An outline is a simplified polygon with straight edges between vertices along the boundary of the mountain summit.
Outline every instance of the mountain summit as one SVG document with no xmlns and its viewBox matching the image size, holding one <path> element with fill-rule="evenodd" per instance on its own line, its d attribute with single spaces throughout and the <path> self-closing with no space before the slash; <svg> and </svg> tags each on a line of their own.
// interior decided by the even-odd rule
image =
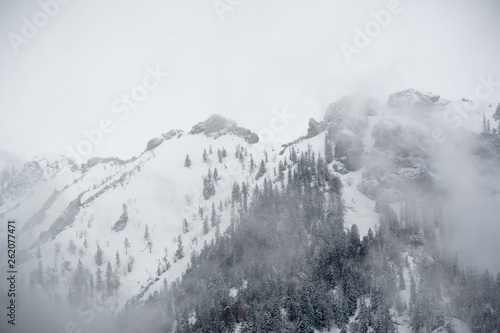
<svg viewBox="0 0 500 333">
<path fill-rule="evenodd" d="M 217 114 L 212 114 L 208 119 L 193 126 L 189 134 L 197 134 L 202 133 L 209 137 L 217 138 L 221 136 L 229 134 L 233 134 L 244 139 L 246 142 L 251 144 L 256 143 L 259 141 L 258 135 L 245 128 L 239 127 L 235 121 L 225 118 Z"/>
</svg>

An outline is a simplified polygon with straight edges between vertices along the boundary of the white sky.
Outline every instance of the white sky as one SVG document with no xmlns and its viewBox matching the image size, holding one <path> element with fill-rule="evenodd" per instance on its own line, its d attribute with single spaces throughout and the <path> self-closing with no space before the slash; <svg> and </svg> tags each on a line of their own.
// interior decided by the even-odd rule
<svg viewBox="0 0 500 333">
<path fill-rule="evenodd" d="M 440 94 L 451 99 L 472 95 L 480 77 L 491 75 L 500 82 L 500 2 L 496 0 L 465 1 L 461 0 L 400 0 L 402 12 L 392 17 L 392 21 L 348 64 L 339 48 L 341 42 L 353 43 L 355 26 L 362 28 L 372 19 L 370 12 L 386 9 L 389 1 L 369 0 L 303 0 L 244 0 L 221 20 L 213 6 L 213 0 L 107 0 L 70 0 L 28 43 L 19 45 L 19 52 L 15 52 L 8 37 L 9 32 L 21 35 L 24 16 L 30 20 L 41 8 L 38 1 L 1 0 L 0 8 L 0 158 L 6 159 L 10 152 L 27 159 L 44 152 L 66 152 L 66 146 L 75 147 L 84 137 L 81 131 L 97 127 L 103 118 L 110 118 L 116 128 L 93 151 L 92 156 L 115 156 L 126 158 L 140 153 L 149 139 L 174 128 L 188 129 L 214 112 L 221 114 L 256 132 L 269 125 L 274 109 L 285 107 L 297 117 L 276 139 L 284 142 L 306 133 L 308 118 L 322 119 L 326 107 L 344 95 L 356 93 L 369 94 L 384 103 L 389 93 L 411 87 Z M 169 77 L 123 120 L 111 111 L 111 102 L 142 82 L 147 67 L 157 65 L 169 73 Z M 500 100 L 499 86 L 493 100 Z"/>
</svg>

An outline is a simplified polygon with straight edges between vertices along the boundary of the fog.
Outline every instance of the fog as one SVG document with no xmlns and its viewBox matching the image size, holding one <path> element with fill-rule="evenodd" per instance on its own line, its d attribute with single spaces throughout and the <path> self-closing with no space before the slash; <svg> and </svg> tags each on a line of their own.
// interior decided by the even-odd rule
<svg viewBox="0 0 500 333">
<path fill-rule="evenodd" d="M 500 184 L 500 171 L 497 164 L 490 165 L 491 161 L 473 153 L 477 148 L 477 138 L 458 131 L 448 137 L 451 138 L 436 149 L 435 157 L 436 167 L 441 178 L 441 184 L 445 190 L 444 221 L 446 225 L 447 241 L 450 252 L 458 254 L 464 265 L 470 265 L 481 271 L 487 268 L 495 275 L 500 269 L 500 261 L 498 257 L 500 250 L 500 243 L 498 239 L 500 232 L 500 196 L 499 192 Z"/>
<path fill-rule="evenodd" d="M 390 23 L 348 62 L 340 48 L 342 42 L 353 44 L 356 26 L 361 29 L 373 19 L 372 11 L 387 10 L 389 2 L 384 0 L 366 0 L 354 2 L 322 0 L 313 3 L 298 1 L 234 1 L 237 5 L 220 16 L 214 6 L 215 1 L 110 1 L 104 2 L 72 0 L 60 6 L 59 10 L 35 36 L 18 45 L 12 43 L 9 34 L 22 35 L 24 19 L 29 20 L 42 9 L 37 0 L 21 1 L 1 1 L 0 7 L 0 62 L 0 147 L 28 159 L 43 152 L 67 153 L 67 146 L 73 147 L 84 138 L 81 131 L 95 129 L 102 118 L 110 118 L 116 126 L 88 156 L 118 156 L 126 159 L 141 152 L 147 140 L 173 128 L 187 129 L 213 113 L 219 113 L 258 133 L 261 128 L 267 126 L 274 108 L 288 107 L 298 116 L 290 126 L 291 134 L 301 131 L 310 117 L 321 119 L 327 106 L 345 95 L 364 93 L 384 102 L 389 94 L 409 87 L 433 92 L 457 99 L 471 94 L 477 84 L 478 75 L 500 77 L 497 61 L 500 57 L 500 48 L 497 42 L 500 29 L 498 0 L 488 0 L 477 2 L 464 1 L 400 0 L 401 12 L 392 16 Z M 124 120 L 111 111 L 112 102 L 141 82 L 147 67 L 157 65 L 170 75 Z M 280 132 L 276 140 L 285 142 L 296 138 Z"/>
<path fill-rule="evenodd" d="M 228 1 L 231 9 L 221 13 L 213 1 L 137 1 L 129 0 L 93 1 L 75 0 L 58 3 L 56 12 L 31 36 L 26 36 L 26 25 L 53 0 L 0 1 L 0 172 L 13 166 L 18 170 L 23 162 L 38 154 L 54 152 L 64 154 L 88 138 L 85 133 L 99 129 L 103 120 L 111 121 L 112 129 L 93 145 L 83 160 L 95 156 L 114 156 L 127 159 L 142 152 L 148 140 L 175 128 L 186 130 L 214 113 L 236 120 L 238 124 L 255 132 L 268 127 L 276 109 L 286 109 L 294 116 L 286 130 L 276 134 L 274 140 L 282 144 L 305 134 L 309 118 L 322 120 L 328 105 L 346 95 L 359 94 L 371 96 L 384 105 L 391 93 L 408 88 L 434 92 L 446 98 L 458 100 L 474 94 L 481 78 L 492 77 L 494 82 L 500 81 L 499 2 L 495 0 L 473 2 L 465 0 L 400 0 L 400 12 L 353 55 L 346 56 L 341 47 L 343 43 L 355 45 L 357 29 L 363 29 L 382 10 L 387 10 L 390 2 L 383 0 L 340 1 L 322 0 L 311 2 L 282 0 Z M 457 253 L 462 263 L 482 271 L 485 267 L 495 274 L 500 271 L 500 167 L 476 154 L 478 137 L 464 130 L 447 128 L 447 140 L 434 146 L 431 163 L 444 204 L 445 247 L 450 253 Z M 51 292 L 41 291 L 39 296 L 27 287 L 28 269 L 19 282 L 18 327 L 7 326 L 5 318 L 0 323 L 1 332 L 144 332 L 143 327 L 156 331 L 162 329 L 157 310 L 141 309 L 111 321 L 106 308 L 73 308 L 65 298 L 57 299 L 46 296 Z M 128 106 L 122 97 L 141 86 L 152 87 L 136 106 Z M 483 104 L 500 102 L 500 90 L 497 83 Z M 0 299 L 4 309 L 7 298 L 3 292 Z M 271 258 L 278 260 L 283 257 L 280 253 Z"/>
</svg>

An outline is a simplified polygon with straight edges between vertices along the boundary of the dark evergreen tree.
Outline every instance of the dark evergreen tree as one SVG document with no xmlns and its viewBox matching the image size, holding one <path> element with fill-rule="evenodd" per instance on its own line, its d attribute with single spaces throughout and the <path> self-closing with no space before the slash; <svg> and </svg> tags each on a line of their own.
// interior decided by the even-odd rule
<svg viewBox="0 0 500 333">
<path fill-rule="evenodd" d="M 191 159 L 190 158 L 188 154 L 187 154 L 184 162 L 184 166 L 188 168 L 192 165 Z"/>
<path fill-rule="evenodd" d="M 128 254 L 127 251 L 129 247 L 130 249 L 130 243 L 127 237 L 124 239 L 124 245 L 126 253 L 126 255 Z"/>
<path fill-rule="evenodd" d="M 215 186 L 211 178 L 207 177 L 205 179 L 204 177 L 203 190 L 203 195 L 205 200 L 207 200 L 214 195 L 215 195 Z"/>
<path fill-rule="evenodd" d="M 209 230 L 209 227 L 208 218 L 206 215 L 203 221 L 203 226 L 202 230 L 204 235 L 208 234 Z"/>
<path fill-rule="evenodd" d="M 99 247 L 101 246 L 97 245 L 97 250 L 94 256 L 95 262 L 98 266 L 101 266 L 103 261 L 103 250 Z"/>
<path fill-rule="evenodd" d="M 128 221 L 128 215 L 127 206 L 128 205 L 124 204 L 122 206 L 122 213 L 118 220 L 118 222 L 117 220 L 112 228 L 113 231 L 117 232 L 122 230 L 125 229 L 126 226 Z"/>
<path fill-rule="evenodd" d="M 263 176 L 266 172 L 267 171 L 266 168 L 265 164 L 263 160 L 261 160 L 261 161 L 258 172 L 257 173 L 255 177 L 256 180 Z"/>
<path fill-rule="evenodd" d="M 330 163 L 334 160 L 334 156 L 331 142 L 330 141 L 327 136 L 326 134 L 325 136 L 325 161 L 328 165 Z"/>
<path fill-rule="evenodd" d="M 211 219 L 211 226 L 214 227 L 218 225 L 218 220 L 215 208 L 215 204 L 213 203 L 212 202 L 212 206 Z"/>
<path fill-rule="evenodd" d="M 115 263 L 117 268 L 121 267 L 120 266 L 120 256 L 118 251 L 117 250 L 115 257 Z"/>
</svg>

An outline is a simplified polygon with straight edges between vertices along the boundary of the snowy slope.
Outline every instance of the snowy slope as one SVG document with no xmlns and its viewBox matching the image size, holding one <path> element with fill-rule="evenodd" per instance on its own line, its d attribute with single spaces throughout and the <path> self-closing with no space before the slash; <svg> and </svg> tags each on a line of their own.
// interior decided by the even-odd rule
<svg viewBox="0 0 500 333">
<path fill-rule="evenodd" d="M 176 129 L 150 141 L 140 156 L 127 161 L 111 158 L 90 160 L 83 168 L 64 156 L 41 155 L 26 164 L 21 172 L 10 182 L 0 198 L 0 217 L 18 220 L 19 235 L 23 241 L 18 245 L 24 249 L 19 259 L 27 277 L 38 267 L 38 249 L 43 266 L 55 268 L 59 275 L 59 288 L 52 287 L 63 297 L 67 296 L 72 276 L 79 260 L 90 274 L 95 274 L 98 267 L 94 258 L 98 245 L 104 252 L 101 270 L 105 272 L 108 261 L 121 281 L 117 295 L 109 300 L 112 310 L 120 310 L 131 298 L 140 303 L 160 289 L 164 280 L 171 282 L 180 277 L 188 264 L 192 251 L 198 251 L 215 237 L 216 228 L 212 227 L 205 236 L 202 231 L 203 219 L 198 212 L 210 216 L 213 204 L 216 208 L 222 234 L 229 224 L 232 184 L 246 182 L 251 188 L 262 183 L 266 177 L 275 182 L 279 163 L 289 156 L 292 148 L 299 154 L 311 149 L 318 155 L 325 156 L 325 136 L 331 140 L 335 149 L 340 142 L 350 147 L 360 147 L 361 161 L 353 170 L 346 171 L 346 156 L 337 155 L 329 167 L 342 181 L 346 228 L 356 223 L 362 236 L 377 227 L 379 216 L 375 211 L 375 193 L 390 193 L 392 204 L 396 207 L 404 198 L 403 186 L 430 169 L 429 162 L 420 155 L 407 157 L 398 149 L 397 140 L 404 138 L 406 145 L 415 145 L 415 150 L 427 152 L 422 148 L 438 126 L 447 134 L 482 131 L 483 115 L 492 122 L 493 106 L 465 101 L 445 101 L 434 95 L 409 90 L 392 95 L 386 105 L 380 105 L 370 98 L 347 97 L 329 107 L 322 122 L 313 122 L 317 130 L 311 130 L 292 144 L 281 146 L 276 143 L 259 143 L 254 134 L 229 120 L 216 115 L 194 126 L 188 134 Z M 203 181 L 209 171 L 213 173 L 216 168 L 220 179 L 215 184 L 215 195 L 206 200 L 203 195 Z M 124 230 L 117 231 L 112 229 L 122 214 L 125 204 L 128 217 Z M 254 179 L 261 161 L 267 156 L 265 177 Z M 178 259 L 175 254 L 181 239 L 185 257 Z M 217 151 L 227 150 L 227 156 L 219 161 Z M 190 167 L 183 166 L 187 154 L 193 163 Z M 241 159 L 235 155 L 239 150 L 247 151 Z M 403 290 L 402 297 L 407 303 L 409 296 Z M 183 219 L 187 220 L 188 230 L 183 230 Z M 202 156 L 205 149 L 209 155 L 206 162 Z M 147 225 L 150 239 L 144 238 Z M 129 249 L 124 246 L 125 238 L 130 244 Z M 255 165 L 253 172 L 250 163 L 252 158 Z M 120 266 L 116 261 L 117 252 L 120 258 Z M 374 170 L 384 170 L 374 176 Z"/>
</svg>

